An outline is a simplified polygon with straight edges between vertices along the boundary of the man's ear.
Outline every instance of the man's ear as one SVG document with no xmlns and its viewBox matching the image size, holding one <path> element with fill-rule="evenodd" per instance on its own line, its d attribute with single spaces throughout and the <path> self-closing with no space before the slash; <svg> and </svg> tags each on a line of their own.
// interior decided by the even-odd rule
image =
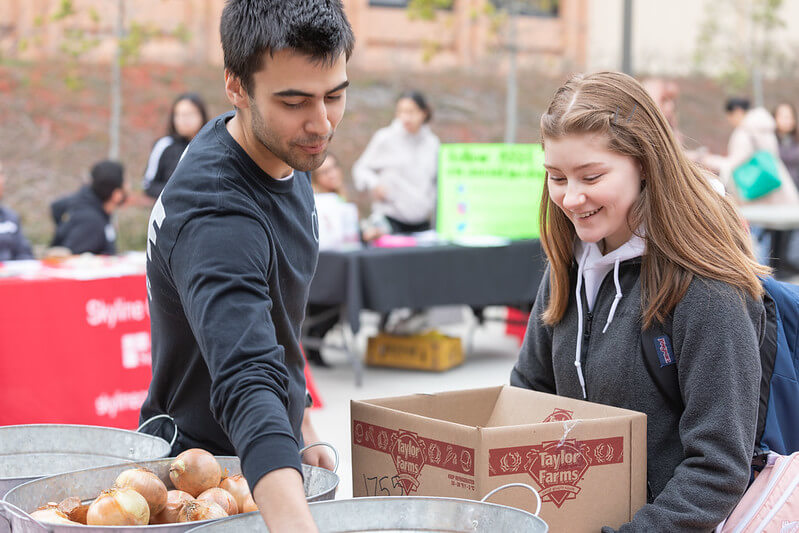
<svg viewBox="0 0 799 533">
<path fill-rule="evenodd" d="M 235 108 L 249 108 L 249 100 L 248 95 L 241 82 L 240 78 L 225 68 L 225 91 L 228 99 Z"/>
</svg>

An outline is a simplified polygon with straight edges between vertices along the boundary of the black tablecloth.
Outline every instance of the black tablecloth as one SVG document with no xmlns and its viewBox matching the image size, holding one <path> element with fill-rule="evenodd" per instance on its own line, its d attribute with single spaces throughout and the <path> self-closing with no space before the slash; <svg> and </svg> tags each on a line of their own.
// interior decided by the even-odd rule
<svg viewBox="0 0 799 533">
<path fill-rule="evenodd" d="M 345 318 L 355 333 L 360 327 L 359 315 L 362 308 L 384 313 L 401 307 L 419 309 L 433 306 L 458 304 L 479 307 L 490 305 L 527 305 L 533 303 L 545 264 L 544 255 L 538 240 L 514 241 L 507 246 L 489 247 L 468 247 L 449 245 L 401 248 L 370 248 L 352 251 L 322 251 L 310 291 L 309 303 L 324 305 L 341 305 L 345 307 Z"/>
</svg>

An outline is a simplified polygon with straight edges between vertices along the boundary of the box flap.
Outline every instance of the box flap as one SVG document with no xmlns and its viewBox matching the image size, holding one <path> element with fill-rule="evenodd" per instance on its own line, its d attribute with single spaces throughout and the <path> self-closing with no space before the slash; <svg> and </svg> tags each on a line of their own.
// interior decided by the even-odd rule
<svg viewBox="0 0 799 533">
<path fill-rule="evenodd" d="M 600 419 L 631 415 L 637 412 L 595 403 L 558 396 L 505 385 L 501 391 L 494 405 L 494 409 L 487 421 L 486 427 L 495 427 L 532 424 L 569 419 Z"/>
<path fill-rule="evenodd" d="M 428 394 L 419 394 L 379 399 L 363 400 L 362 403 L 378 406 L 424 417 L 474 427 L 487 425 L 498 397 L 504 387 L 490 387 L 492 388 L 476 389 Z"/>
</svg>

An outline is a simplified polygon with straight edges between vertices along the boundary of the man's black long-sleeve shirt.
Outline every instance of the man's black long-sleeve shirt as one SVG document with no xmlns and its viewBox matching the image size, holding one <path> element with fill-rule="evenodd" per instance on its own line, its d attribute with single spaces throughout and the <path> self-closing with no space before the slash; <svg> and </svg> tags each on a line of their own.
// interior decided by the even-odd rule
<svg viewBox="0 0 799 533">
<path fill-rule="evenodd" d="M 244 474 L 251 486 L 272 470 L 289 466 L 301 471 L 298 452 L 305 401 L 304 361 L 300 349 L 300 327 L 318 255 L 318 228 L 309 174 L 297 171 L 290 179 L 277 180 L 264 173 L 229 134 L 225 124 L 235 113 L 227 113 L 209 122 L 193 140 L 154 207 L 149 224 L 147 274 L 151 316 L 153 378 L 141 414 L 142 421 L 159 414 L 170 414 L 176 421 L 180 433 L 173 453 L 197 446 L 216 454 L 235 454 L 240 457 Z M 153 430 L 166 437 L 171 436 L 166 428 Z"/>
</svg>

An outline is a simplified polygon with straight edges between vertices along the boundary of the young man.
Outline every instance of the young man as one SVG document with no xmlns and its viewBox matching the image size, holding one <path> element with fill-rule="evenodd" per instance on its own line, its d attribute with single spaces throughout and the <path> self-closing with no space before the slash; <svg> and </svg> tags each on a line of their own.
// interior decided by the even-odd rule
<svg viewBox="0 0 799 533">
<path fill-rule="evenodd" d="M 89 253 L 107 255 L 116 255 L 116 232 L 110 216 L 125 202 L 127 196 L 124 184 L 124 168 L 119 162 L 104 160 L 94 165 L 90 170 L 91 183 L 80 188 L 76 193 L 59 199 L 51 204 L 51 213 L 57 229 L 51 246 L 67 247 L 73 254 Z"/>
<path fill-rule="evenodd" d="M 272 533 L 316 531 L 304 497 L 298 448 L 316 438 L 309 424 L 302 421 L 305 404 L 304 362 L 300 349 L 300 328 L 318 253 L 318 226 L 309 174 L 324 161 L 328 144 L 345 110 L 346 64 L 355 41 L 340 0 L 228 0 L 222 15 L 221 36 L 225 61 L 225 92 L 236 110 L 213 119 L 195 137 L 153 208 L 149 227 L 147 273 L 151 315 L 153 380 L 141 413 L 142 420 L 164 413 L 174 417 L 180 432 L 172 453 L 199 446 L 215 454 L 237 455 L 264 518 Z M 330 459 L 317 448 L 304 455 L 306 462 L 326 466 Z M 167 436 L 167 426 L 153 430 Z"/>
</svg>

